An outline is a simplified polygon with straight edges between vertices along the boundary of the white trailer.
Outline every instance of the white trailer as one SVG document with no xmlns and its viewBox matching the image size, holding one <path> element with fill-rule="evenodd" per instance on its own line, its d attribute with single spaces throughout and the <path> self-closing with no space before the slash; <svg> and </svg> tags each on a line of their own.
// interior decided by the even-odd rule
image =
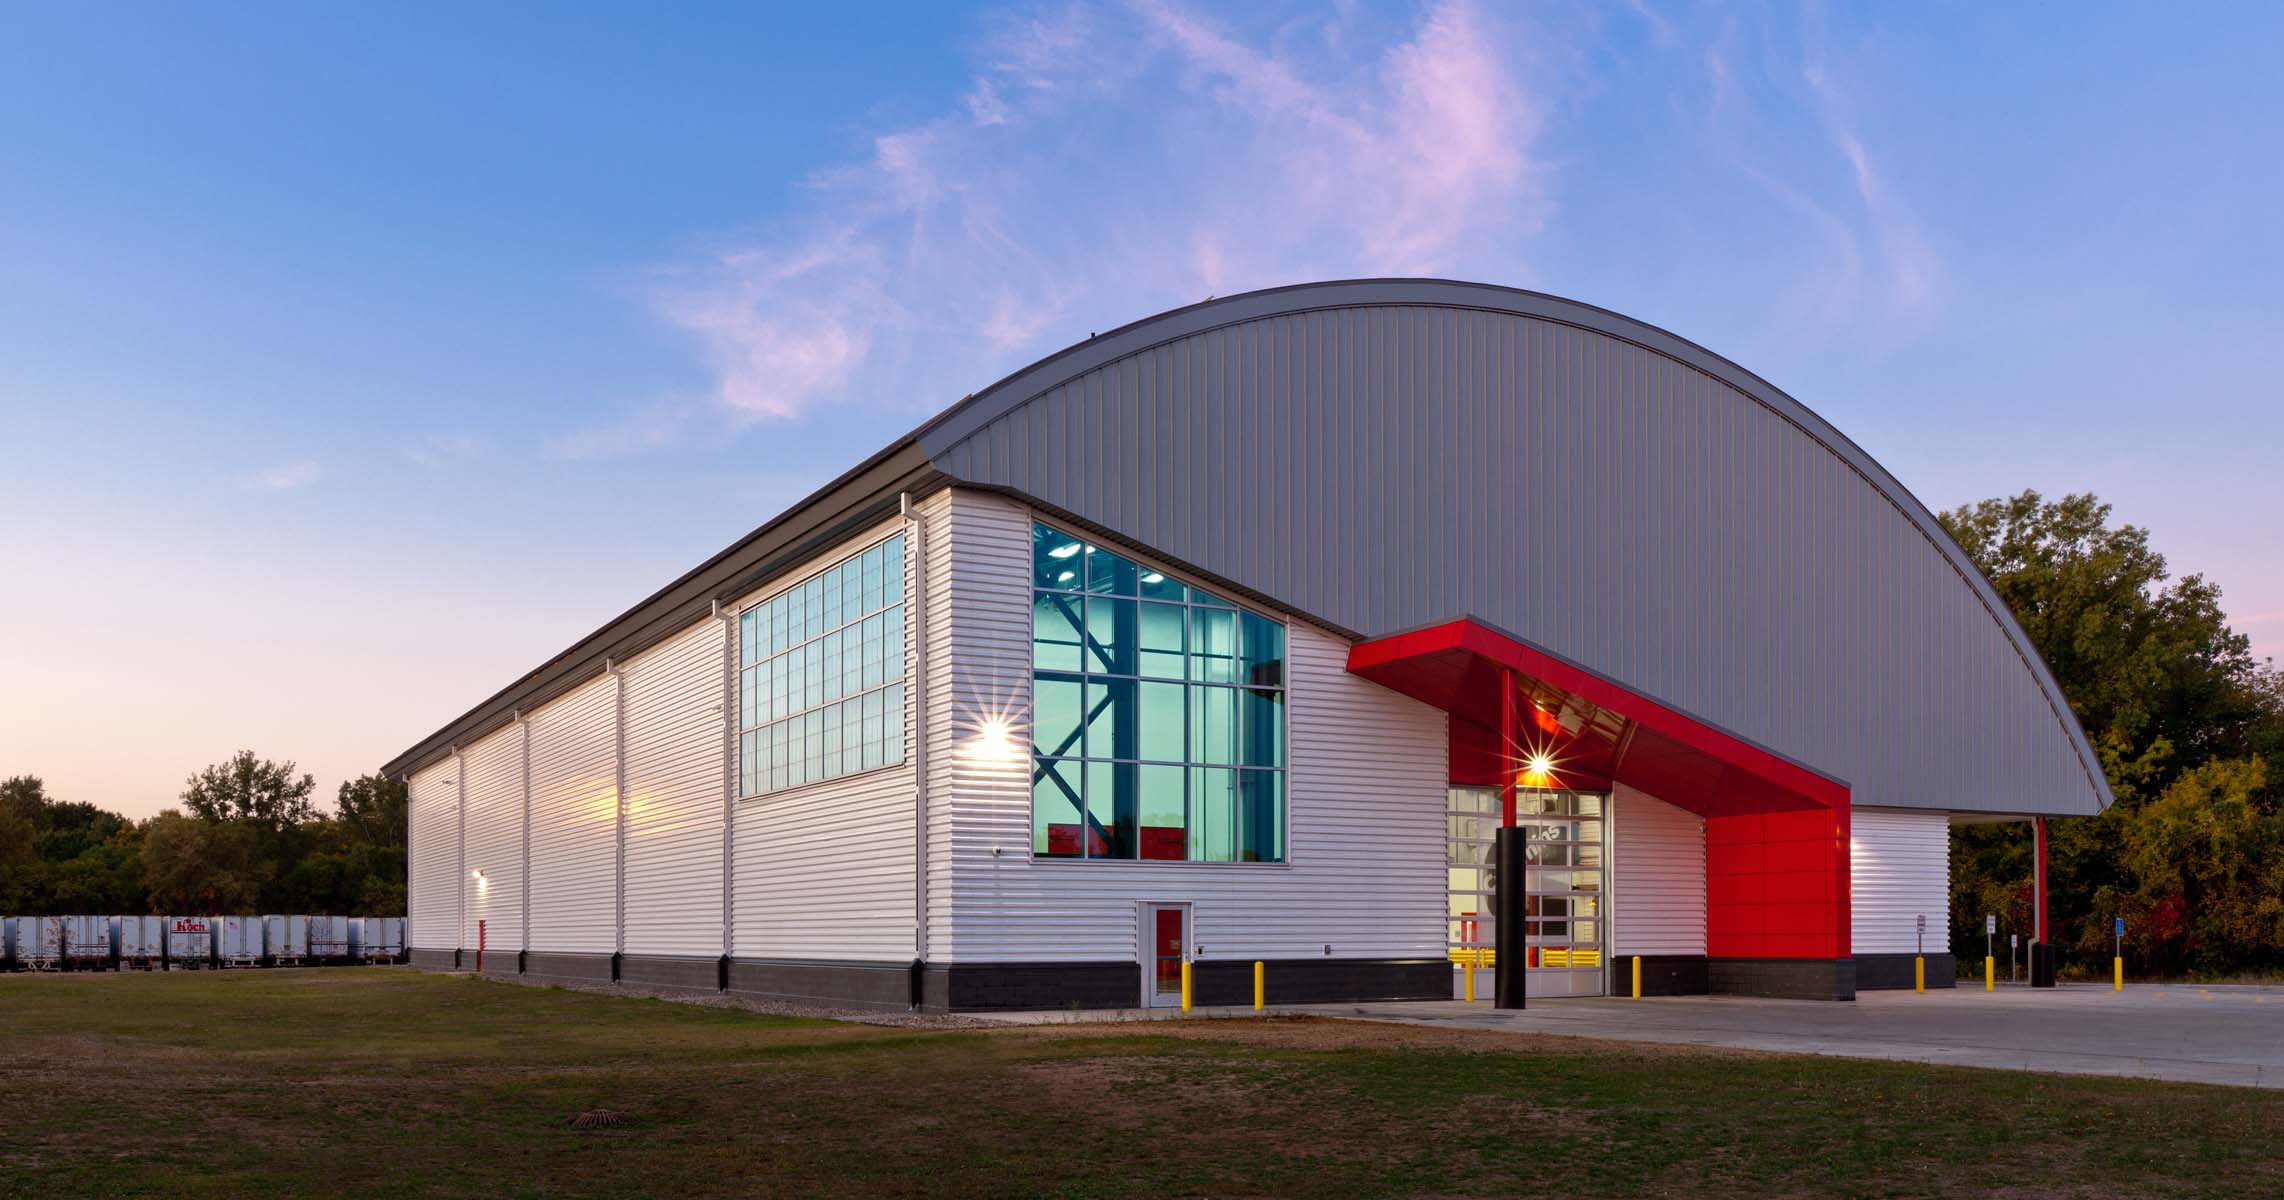
<svg viewBox="0 0 2284 1200">
<path fill-rule="evenodd" d="M 162 963 L 166 949 L 166 923 L 164 918 L 153 916 L 122 916 L 108 918 L 112 956 L 119 969 L 154 970 Z"/>
<path fill-rule="evenodd" d="M 308 933 L 308 957 L 315 961 L 328 963 L 350 961 L 352 954 L 351 923 L 349 917 L 314 915 L 306 918 Z"/>
<path fill-rule="evenodd" d="M 93 915 L 19 918 L 19 953 L 25 956 L 26 965 L 35 970 L 94 969 L 109 965 L 113 952 L 108 918 Z"/>
<path fill-rule="evenodd" d="M 268 915 L 261 918 L 263 946 L 263 953 L 271 965 L 299 965 L 310 958 L 310 919 L 304 915 Z"/>
<path fill-rule="evenodd" d="M 166 964 L 170 970 L 205 969 L 214 963 L 216 938 L 215 928 L 218 922 L 204 917 L 175 917 L 167 919 Z"/>
<path fill-rule="evenodd" d="M 362 960 L 369 962 L 392 962 L 400 960 L 404 952 L 404 917 L 364 917 L 355 924 L 360 928 L 361 943 L 359 949 Z"/>
<path fill-rule="evenodd" d="M 228 967 L 260 965 L 264 953 L 264 924 L 261 918 L 242 916 L 225 916 L 214 920 L 217 933 L 216 960 L 218 965 Z"/>
<path fill-rule="evenodd" d="M 17 968 L 16 952 L 17 918 L 9 917 L 0 920 L 0 969 L 13 970 Z"/>
</svg>

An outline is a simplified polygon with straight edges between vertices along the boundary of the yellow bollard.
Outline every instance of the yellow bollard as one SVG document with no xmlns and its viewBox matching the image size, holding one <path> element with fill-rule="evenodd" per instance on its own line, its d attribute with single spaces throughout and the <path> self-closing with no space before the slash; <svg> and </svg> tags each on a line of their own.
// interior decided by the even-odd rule
<svg viewBox="0 0 2284 1200">
<path fill-rule="evenodd" d="M 1995 956 L 1986 955 L 1985 964 L 1985 989 L 1987 993 L 1995 990 Z"/>
<path fill-rule="evenodd" d="M 1257 959 L 1254 965 L 1254 995 L 1253 1006 L 1257 1012 L 1265 1010 L 1265 963 Z"/>
<path fill-rule="evenodd" d="M 2114 975 L 2113 990 L 2122 992 L 2123 976 L 2123 960 L 2121 956 L 2113 958 Z"/>
<path fill-rule="evenodd" d="M 1472 1004 L 1475 1000 L 1475 978 L 1476 962 L 1480 955 L 1469 957 L 1464 968 L 1464 1002 Z"/>
<path fill-rule="evenodd" d="M 1635 955 L 1632 960 L 1631 983 L 1631 990 L 1632 998 L 1638 999 L 1642 997 L 1642 959 L 1640 955 Z"/>
<path fill-rule="evenodd" d="M 1915 992 L 1923 993 L 1925 989 L 1925 967 L 1924 956 L 1915 957 Z"/>
<path fill-rule="evenodd" d="M 1192 1010 L 1192 963 L 1186 959 L 1181 964 L 1181 1010 L 1186 1013 Z"/>
</svg>

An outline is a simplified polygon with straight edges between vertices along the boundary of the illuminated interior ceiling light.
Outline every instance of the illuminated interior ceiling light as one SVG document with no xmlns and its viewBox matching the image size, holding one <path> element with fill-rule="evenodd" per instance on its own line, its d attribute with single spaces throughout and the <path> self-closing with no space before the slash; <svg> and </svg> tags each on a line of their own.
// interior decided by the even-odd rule
<svg viewBox="0 0 2284 1200">
<path fill-rule="evenodd" d="M 1068 570 L 1058 573 L 1057 580 L 1058 583 L 1065 583 L 1069 582 L 1075 578 L 1075 572 Z"/>
<path fill-rule="evenodd" d="M 1145 572 L 1141 577 L 1141 582 L 1145 584 L 1150 584 L 1154 585 L 1163 582 L 1165 577 L 1161 573 L 1153 571 Z"/>
<path fill-rule="evenodd" d="M 1078 553 L 1082 547 L 1076 542 L 1070 542 L 1056 547 L 1048 552 L 1050 557 L 1056 559 L 1066 559 Z"/>
<path fill-rule="evenodd" d="M 1526 764 L 1527 772 L 1533 775 L 1542 776 L 1550 774 L 1554 765 L 1552 759 L 1544 753 L 1533 754 Z"/>
</svg>

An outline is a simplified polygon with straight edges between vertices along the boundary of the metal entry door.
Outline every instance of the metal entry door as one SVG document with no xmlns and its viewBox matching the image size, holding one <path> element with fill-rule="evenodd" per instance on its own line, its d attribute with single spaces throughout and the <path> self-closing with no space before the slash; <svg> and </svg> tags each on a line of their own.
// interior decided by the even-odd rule
<svg viewBox="0 0 2284 1200">
<path fill-rule="evenodd" d="M 1187 941 L 1187 907 L 1182 905 L 1147 905 L 1144 912 L 1144 937 L 1148 951 L 1145 962 L 1144 1000 L 1147 1007 L 1178 1006 L 1181 1000 L 1181 967 L 1185 957 Z"/>
<path fill-rule="evenodd" d="M 1598 793 L 1518 791 L 1516 825 L 1524 830 L 1526 869 L 1526 996 L 1600 996 L 1605 990 L 1602 898 L 1605 892 L 1603 833 L 1606 798 Z M 1493 787 L 1451 787 L 1447 805 L 1448 879 L 1447 944 L 1455 972 L 1455 995 L 1465 991 L 1461 974 L 1470 966 L 1494 967 L 1493 846 L 1502 817 L 1500 789 Z M 1489 988 L 1488 973 L 1477 976 L 1478 991 Z"/>
</svg>

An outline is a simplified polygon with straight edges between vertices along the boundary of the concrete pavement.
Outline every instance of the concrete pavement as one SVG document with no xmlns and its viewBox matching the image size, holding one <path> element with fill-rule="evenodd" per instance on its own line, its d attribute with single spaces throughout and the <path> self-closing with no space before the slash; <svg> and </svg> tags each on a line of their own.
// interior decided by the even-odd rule
<svg viewBox="0 0 2284 1200">
<path fill-rule="evenodd" d="M 1425 1001 L 1279 1007 L 1271 1011 L 1408 1024 L 2071 1074 L 2084 1074 L 2284 1089 L 2284 987 L 2167 985 L 2130 985 L 2120 993 L 2103 985 L 2077 984 L 2044 991 L 2010 984 L 1988 994 L 1976 985 L 1926 991 L 1862 992 L 1854 1003 L 1711 997 L 1548 999 L 1519 1011 L 1493 1009 L 1487 999 L 1474 1003 Z M 1009 1023 L 1180 1019 L 1178 1008 L 1116 1011 L 970 1014 Z M 1198 1009 L 1191 1018 L 1250 1017 L 1250 1008 Z"/>
<path fill-rule="evenodd" d="M 1928 991 L 1865 991 L 1852 1003 L 1705 997 L 1569 999 L 1541 1001 L 1522 1011 L 1492 1009 L 1488 1003 L 1423 1002 L 1308 1006 L 1290 1011 L 1414 1024 L 2073 1074 L 2088 1074 L 2284 1089 L 2284 988 L 2248 986 L 2130 985 L 2121 992 L 2082 983 L 2048 990 L 2009 986 L 1987 994 L 1978 985 Z"/>
</svg>

